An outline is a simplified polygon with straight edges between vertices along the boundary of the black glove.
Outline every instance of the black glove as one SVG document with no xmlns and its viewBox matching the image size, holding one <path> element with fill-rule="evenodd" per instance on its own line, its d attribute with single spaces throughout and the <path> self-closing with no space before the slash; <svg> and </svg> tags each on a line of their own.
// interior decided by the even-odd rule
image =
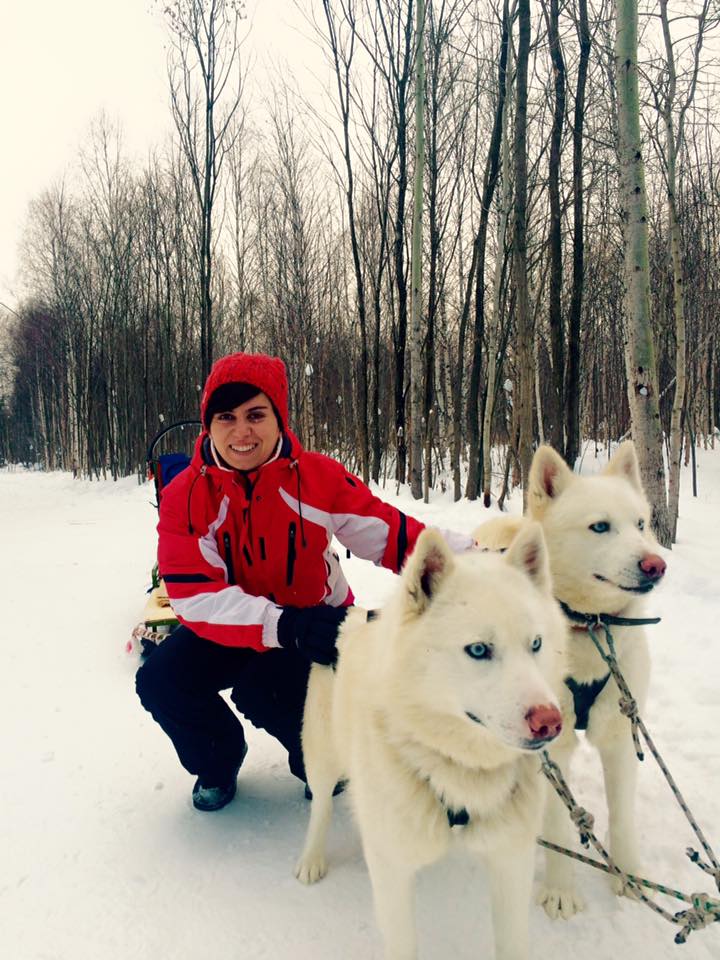
<svg viewBox="0 0 720 960">
<path fill-rule="evenodd" d="M 320 604 L 315 606 L 300 608 L 289 606 L 285 607 L 278 621 L 277 628 L 278 643 L 286 649 L 296 649 L 310 661 L 328 666 L 334 664 L 337 658 L 336 641 L 339 628 L 347 614 L 347 607 L 336 607 Z"/>
</svg>

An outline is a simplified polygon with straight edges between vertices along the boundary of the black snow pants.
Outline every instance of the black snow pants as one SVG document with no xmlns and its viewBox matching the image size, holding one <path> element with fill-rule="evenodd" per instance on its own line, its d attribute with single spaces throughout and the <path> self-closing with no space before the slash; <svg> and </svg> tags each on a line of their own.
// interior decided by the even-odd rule
<svg viewBox="0 0 720 960">
<path fill-rule="evenodd" d="M 261 653 L 245 648 L 227 647 L 199 637 L 183 625 L 176 628 L 147 659 L 136 673 L 136 689 L 142 703 L 171 739 L 182 765 L 208 785 L 219 785 L 227 782 L 243 759 L 245 738 L 239 718 L 218 692 L 232 687 L 231 698 L 241 713 L 255 726 L 266 730 L 288 749 L 290 771 L 301 780 L 305 779 L 301 742 L 301 728 L 310 664 L 295 651 L 276 649 Z"/>
</svg>

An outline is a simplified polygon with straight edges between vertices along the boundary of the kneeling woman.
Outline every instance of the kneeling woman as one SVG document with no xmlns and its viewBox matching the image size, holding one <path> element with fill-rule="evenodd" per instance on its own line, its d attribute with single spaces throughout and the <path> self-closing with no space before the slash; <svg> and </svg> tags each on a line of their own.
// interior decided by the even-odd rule
<svg viewBox="0 0 720 960">
<path fill-rule="evenodd" d="M 234 798 L 238 772 L 247 751 L 242 723 L 218 692 L 231 687 L 231 698 L 243 716 L 278 739 L 288 749 L 290 770 L 304 781 L 300 732 L 310 663 L 333 664 L 338 628 L 354 598 L 332 544 L 333 536 L 356 555 L 398 572 L 424 525 L 378 498 L 357 478 L 331 457 L 305 451 L 288 427 L 288 386 L 284 362 L 272 356 L 237 353 L 218 360 L 210 372 L 201 400 L 202 429 L 190 465 L 165 488 L 160 506 L 158 566 L 180 624 L 139 669 L 135 683 L 142 703 L 171 739 L 182 765 L 197 778 L 193 790 L 193 805 L 202 811 L 219 810 Z M 446 538 L 455 550 L 470 549 L 472 537 L 445 531 Z"/>
</svg>

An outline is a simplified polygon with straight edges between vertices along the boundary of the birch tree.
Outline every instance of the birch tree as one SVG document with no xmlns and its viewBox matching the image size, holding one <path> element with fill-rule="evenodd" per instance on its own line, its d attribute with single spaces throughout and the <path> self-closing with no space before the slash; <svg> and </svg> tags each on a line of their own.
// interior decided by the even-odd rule
<svg viewBox="0 0 720 960">
<path fill-rule="evenodd" d="M 710 0 L 704 0 L 697 18 L 697 35 L 695 41 L 691 73 L 686 93 L 678 108 L 678 81 L 675 49 L 668 10 L 668 0 L 660 0 L 660 17 L 664 44 L 666 80 L 661 91 L 656 91 L 656 100 L 664 131 L 663 157 L 665 170 L 672 298 L 675 338 L 675 385 L 672 408 L 669 443 L 668 519 L 672 543 L 676 539 L 679 503 L 681 458 L 682 454 L 682 421 L 686 391 L 686 315 L 682 234 L 678 202 L 677 160 L 683 147 L 686 118 L 695 96 L 710 5 Z"/>
<path fill-rule="evenodd" d="M 618 108 L 618 151 L 621 201 L 624 231 L 624 294 L 626 330 L 625 353 L 628 399 L 631 413 L 632 433 L 638 456 L 644 488 L 652 507 L 653 526 L 660 543 L 669 547 L 672 541 L 668 514 L 655 345 L 651 319 L 649 275 L 648 210 L 644 165 L 641 146 L 639 92 L 638 87 L 638 21 L 637 0 L 616 0 L 615 74 Z"/>
</svg>

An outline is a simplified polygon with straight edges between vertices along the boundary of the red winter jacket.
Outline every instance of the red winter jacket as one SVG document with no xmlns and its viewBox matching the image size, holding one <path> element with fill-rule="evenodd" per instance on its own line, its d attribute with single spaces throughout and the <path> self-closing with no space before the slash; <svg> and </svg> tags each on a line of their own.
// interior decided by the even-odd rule
<svg viewBox="0 0 720 960">
<path fill-rule="evenodd" d="M 159 568 L 178 619 L 201 637 L 229 646 L 249 647 L 261 651 L 277 646 L 277 622 L 285 604 L 302 607 L 323 603 L 338 606 L 351 604 L 354 598 L 332 545 L 333 536 L 356 555 L 398 572 L 424 525 L 382 501 L 332 457 L 303 451 L 298 441 L 286 428 L 280 455 L 253 472 L 254 482 L 240 472 L 218 466 L 211 455 L 209 436 L 204 432 L 197 441 L 191 464 L 164 489 L 160 507 L 159 536 Z M 471 544 L 469 537 L 455 542 L 461 549 Z"/>
</svg>

